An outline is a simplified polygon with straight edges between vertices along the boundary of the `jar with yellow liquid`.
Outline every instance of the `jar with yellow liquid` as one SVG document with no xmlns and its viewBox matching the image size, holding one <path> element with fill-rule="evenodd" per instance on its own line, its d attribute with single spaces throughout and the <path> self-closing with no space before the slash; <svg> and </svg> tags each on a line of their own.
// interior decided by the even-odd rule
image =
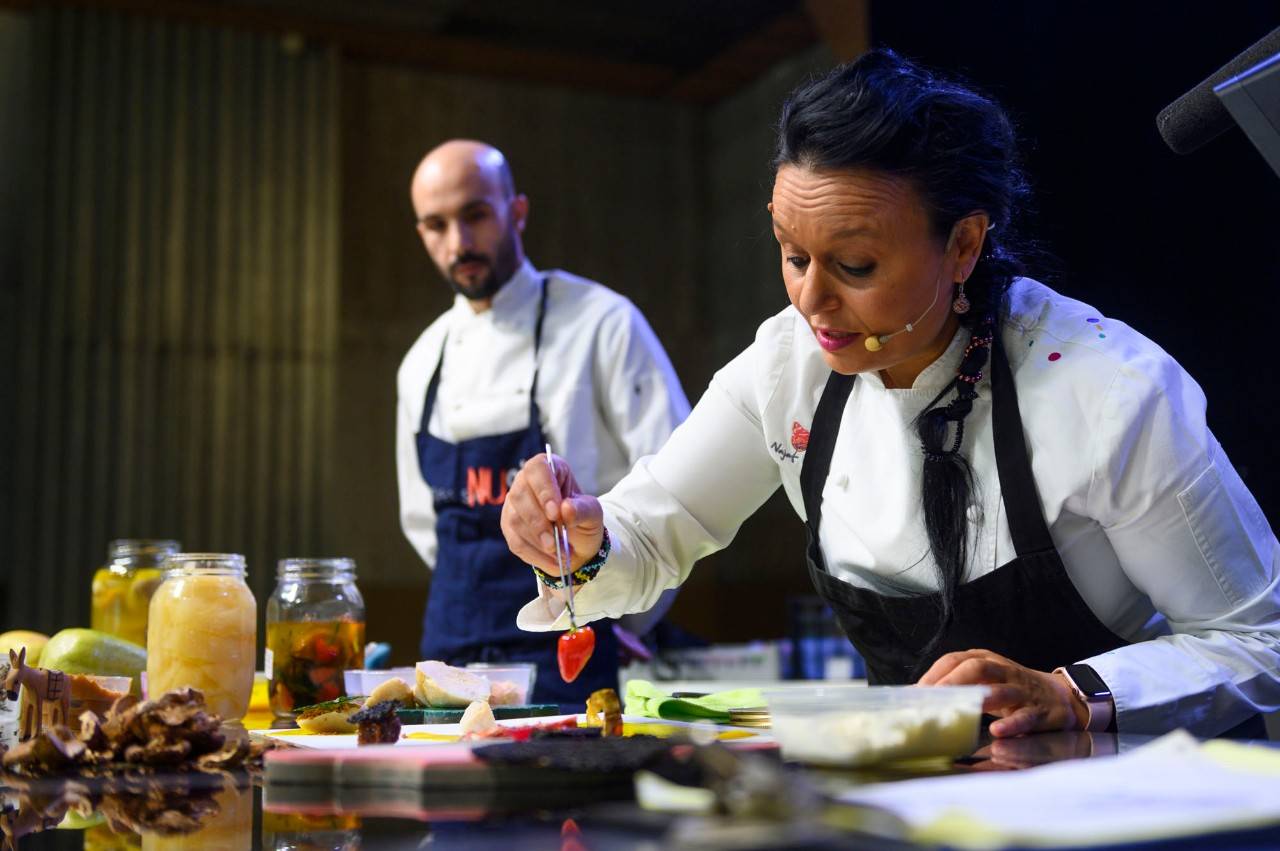
<svg viewBox="0 0 1280 851">
<path fill-rule="evenodd" d="M 96 571 L 92 582 L 91 625 L 93 629 L 109 633 L 139 645 L 145 645 L 147 637 L 147 623 L 150 599 L 162 580 L 162 565 L 167 556 L 180 551 L 181 545 L 174 540 L 122 539 L 109 543 L 107 564 Z"/>
<path fill-rule="evenodd" d="M 170 690 L 192 687 L 203 692 L 209 709 L 227 721 L 240 720 L 247 712 L 253 684 L 256 634 L 256 601 L 245 581 L 246 570 L 244 556 L 236 554 L 182 553 L 170 555 L 165 563 L 164 578 L 151 600 L 147 637 L 147 671 L 149 695 L 154 698 Z"/>
<path fill-rule="evenodd" d="M 320 813 L 274 812 L 267 808 L 267 787 L 263 788 L 264 801 L 262 817 L 262 841 L 260 847 L 267 851 L 353 851 L 361 848 L 361 816 L 350 813 Z"/>
<path fill-rule="evenodd" d="M 350 558 L 305 559 L 297 558 L 279 561 L 276 587 L 267 604 L 266 615 L 267 640 L 264 667 L 267 676 L 271 710 L 278 717 L 291 717 L 297 708 L 345 696 L 344 671 L 363 668 L 366 619 L 364 601 L 355 583 L 356 565 Z"/>
</svg>

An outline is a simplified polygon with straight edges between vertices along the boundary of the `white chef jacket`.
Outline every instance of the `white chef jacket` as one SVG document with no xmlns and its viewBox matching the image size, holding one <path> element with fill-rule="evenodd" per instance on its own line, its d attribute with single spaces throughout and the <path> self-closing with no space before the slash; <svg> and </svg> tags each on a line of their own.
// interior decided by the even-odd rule
<svg viewBox="0 0 1280 851">
<path fill-rule="evenodd" d="M 1132 644 L 1085 660 L 1113 690 L 1120 731 L 1220 730 L 1280 706 L 1280 546 L 1261 511 L 1207 427 L 1203 392 L 1167 353 L 1129 327 L 1027 278 L 1013 285 L 999 330 L 1012 368 L 1031 464 L 1048 526 L 1071 581 L 1100 622 Z M 642 608 L 660 592 L 684 580 L 697 560 L 728 545 L 742 522 L 780 485 L 801 518 L 805 513 L 799 477 L 804 454 L 792 437 L 809 428 L 830 369 L 802 315 L 789 307 L 761 324 L 754 343 L 718 373 L 690 417 L 656 456 L 645 460 L 602 500 L 614 548 L 604 569 L 574 596 L 579 621 Z M 860 374 L 847 403 L 824 492 L 820 544 L 829 571 L 846 582 L 887 594 L 938 588 L 921 512 L 922 453 L 913 420 L 956 373 L 969 333 L 961 330 L 943 355 L 919 375 L 911 389 L 886 389 L 876 372 Z M 976 491 L 970 509 L 968 582 L 1015 558 L 995 465 L 989 378 L 983 378 L 965 429 L 963 451 L 973 467 Z M 522 609 L 517 623 L 524 629 L 564 628 L 561 604 L 543 589 Z"/>
<path fill-rule="evenodd" d="M 628 299 L 596 283 L 555 269 L 549 273 L 537 392 L 543 430 L 557 455 L 567 458 L 581 486 L 595 493 L 612 488 L 642 456 L 655 452 L 691 410 L 668 357 L 642 314 Z M 448 350 L 428 428 L 431 435 L 450 442 L 510 432 L 528 426 L 530 389 L 534 372 L 534 335 L 543 275 L 527 261 L 494 297 L 490 309 L 476 314 L 465 297 L 458 294 L 452 307 L 426 329 L 406 354 L 398 373 L 397 464 L 402 529 L 425 563 L 433 569 L 437 553 L 436 522 L 432 496 L 420 470 L 416 440 L 430 378 L 439 363 L 446 336 Z M 531 588 L 539 584 L 530 573 Z"/>
</svg>

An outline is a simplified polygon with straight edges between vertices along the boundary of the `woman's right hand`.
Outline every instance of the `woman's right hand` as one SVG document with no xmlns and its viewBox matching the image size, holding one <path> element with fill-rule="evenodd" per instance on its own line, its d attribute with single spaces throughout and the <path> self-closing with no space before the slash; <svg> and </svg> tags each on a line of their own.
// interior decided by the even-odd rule
<svg viewBox="0 0 1280 851">
<path fill-rule="evenodd" d="M 555 476 L 548 464 L 547 455 L 540 453 L 527 461 L 511 485 L 504 502 L 501 517 L 501 528 L 509 548 L 518 558 L 555 576 L 558 572 L 553 523 L 563 523 L 568 531 L 571 554 L 571 565 L 575 569 L 593 558 L 600 548 L 603 537 L 603 511 L 598 499 L 582 492 L 565 459 L 551 455 Z"/>
</svg>

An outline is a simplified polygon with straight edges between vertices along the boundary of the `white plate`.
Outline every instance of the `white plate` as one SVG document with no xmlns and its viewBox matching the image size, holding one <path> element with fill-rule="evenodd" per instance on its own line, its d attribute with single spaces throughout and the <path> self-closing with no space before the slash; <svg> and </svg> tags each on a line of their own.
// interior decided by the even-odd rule
<svg viewBox="0 0 1280 851">
<path fill-rule="evenodd" d="M 700 722 L 688 722 L 624 715 L 624 723 L 665 725 L 706 731 L 709 739 L 715 734 L 726 732 L 739 732 L 747 735 L 738 738 L 724 740 L 725 744 L 766 744 L 776 741 L 768 731 Z M 252 735 L 265 736 L 295 747 L 325 750 L 344 750 L 358 748 L 356 734 L 336 735 L 299 734 L 293 731 L 265 729 L 250 731 Z M 454 738 L 439 741 L 405 738 L 408 734 L 423 733 L 453 737 L 461 736 L 460 723 L 404 725 L 397 746 L 406 747 L 430 746 L 456 743 Z M 565 720 L 576 717 L 580 725 L 585 722 L 585 714 L 574 715 L 541 716 L 497 721 L 500 726 L 514 728 Z M 500 740 L 482 739 L 473 744 L 484 744 Z"/>
</svg>

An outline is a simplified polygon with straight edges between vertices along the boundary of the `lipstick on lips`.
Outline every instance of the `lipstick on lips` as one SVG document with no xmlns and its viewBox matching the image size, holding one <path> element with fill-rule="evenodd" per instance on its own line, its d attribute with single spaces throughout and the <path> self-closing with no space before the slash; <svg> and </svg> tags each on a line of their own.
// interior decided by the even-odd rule
<svg viewBox="0 0 1280 851">
<path fill-rule="evenodd" d="M 842 349 L 862 337 L 859 332 L 838 331 L 834 329 L 815 328 L 814 333 L 820 345 L 825 351 L 832 352 Z"/>
</svg>

